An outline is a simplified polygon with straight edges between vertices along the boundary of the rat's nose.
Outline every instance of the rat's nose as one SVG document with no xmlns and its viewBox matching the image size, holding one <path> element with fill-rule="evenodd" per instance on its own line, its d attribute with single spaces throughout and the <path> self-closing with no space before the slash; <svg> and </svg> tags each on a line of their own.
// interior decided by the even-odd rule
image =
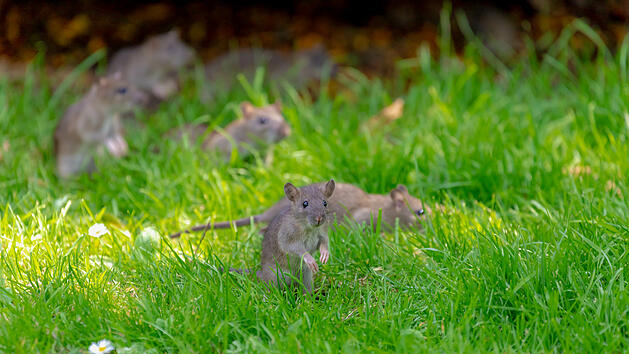
<svg viewBox="0 0 629 354">
<path fill-rule="evenodd" d="M 317 225 L 320 225 L 323 218 L 322 216 L 318 216 L 316 219 L 317 223 Z"/>
<path fill-rule="evenodd" d="M 134 103 L 141 106 L 145 106 L 149 104 L 150 100 L 150 99 L 149 95 L 142 91 L 137 89 L 135 89 L 134 91 L 133 89 L 132 99 Z"/>
</svg>

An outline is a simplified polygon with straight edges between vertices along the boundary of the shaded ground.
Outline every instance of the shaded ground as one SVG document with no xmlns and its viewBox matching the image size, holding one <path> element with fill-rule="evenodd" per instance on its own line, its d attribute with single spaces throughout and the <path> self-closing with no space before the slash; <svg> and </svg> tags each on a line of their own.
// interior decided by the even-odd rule
<svg viewBox="0 0 629 354">
<path fill-rule="evenodd" d="M 149 35 L 165 31 L 175 26 L 181 29 L 183 38 L 197 49 L 204 59 L 209 59 L 231 48 L 239 46 L 258 46 L 290 50 L 323 42 L 339 62 L 358 67 L 366 72 L 384 75 L 392 73 L 395 59 L 415 56 L 418 45 L 425 41 L 436 51 L 441 3 L 404 1 L 368 3 L 351 0 L 328 2 L 321 1 L 295 2 L 287 5 L 281 2 L 266 2 L 264 6 L 253 1 L 227 2 L 220 1 L 176 3 L 172 2 L 152 3 L 141 1 L 112 4 L 107 2 L 87 1 L 60 1 L 52 3 L 0 1 L 0 57 L 14 61 L 29 61 L 41 48 L 47 51 L 47 63 L 54 67 L 77 64 L 98 49 L 106 47 L 113 51 L 121 47 L 139 42 Z M 531 0 L 511 2 L 509 6 L 497 1 L 474 2 L 454 1 L 454 10 L 466 10 L 473 29 L 496 51 L 505 59 L 511 58 L 511 49 L 520 50 L 524 48 L 521 38 L 529 36 L 537 40 L 538 51 L 576 17 L 586 17 L 612 49 L 618 46 L 626 34 L 629 17 L 629 0 L 590 1 L 586 0 L 564 1 Z M 460 47 L 463 37 L 455 31 L 454 36 Z M 584 45 L 577 40 L 572 44 L 578 49 Z"/>
</svg>

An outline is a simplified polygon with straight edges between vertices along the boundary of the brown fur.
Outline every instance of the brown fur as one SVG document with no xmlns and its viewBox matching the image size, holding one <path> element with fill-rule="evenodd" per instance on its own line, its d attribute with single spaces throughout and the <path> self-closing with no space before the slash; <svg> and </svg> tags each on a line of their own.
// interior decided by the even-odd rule
<svg viewBox="0 0 629 354">
<path fill-rule="evenodd" d="M 170 97 L 179 90 L 178 72 L 183 68 L 191 63 L 195 55 L 193 50 L 182 41 L 177 31 L 173 30 L 166 33 L 151 37 L 141 44 L 120 50 L 112 57 L 107 73 L 121 72 L 128 81 L 151 96 L 153 104 Z"/>
<path fill-rule="evenodd" d="M 424 214 L 430 214 L 431 210 L 428 206 L 423 204 L 420 200 L 410 195 L 406 187 L 400 184 L 387 195 L 375 194 L 368 194 L 361 189 L 351 184 L 337 183 L 334 195 L 329 200 L 329 210 L 336 218 L 339 223 L 344 223 L 348 220 L 362 224 L 364 223 L 375 228 L 378 215 L 380 208 L 382 212 L 382 224 L 385 229 L 391 230 L 396 224 L 396 219 L 402 228 L 416 227 L 421 229 L 422 225 L 420 220 Z M 268 223 L 284 209 L 288 206 L 289 202 L 287 198 L 283 198 L 265 212 L 254 216 L 231 221 L 219 222 L 196 226 L 188 230 L 171 235 L 171 238 L 179 237 L 182 233 L 206 230 L 212 228 L 217 229 L 248 225 L 252 222 L 257 223 Z M 320 186 L 320 183 L 312 186 Z"/>
<path fill-rule="evenodd" d="M 224 158 L 230 158 L 234 144 L 239 156 L 248 156 L 252 150 L 261 150 L 263 146 L 277 142 L 290 135 L 290 127 L 284 118 L 281 113 L 281 104 L 277 102 L 273 104 L 261 107 L 256 107 L 248 102 L 241 103 L 242 117 L 226 126 L 222 132 L 218 131 L 213 131 L 207 134 L 202 143 L 202 147 L 206 150 L 217 150 Z M 186 134 L 190 140 L 195 140 L 204 135 L 208 128 L 208 125 L 188 125 L 172 133 L 176 138 L 180 138 Z"/>
<path fill-rule="evenodd" d="M 106 148 L 113 157 L 122 157 L 128 152 L 128 147 L 123 135 L 123 130 L 120 115 L 130 111 L 136 106 L 144 102 L 145 96 L 123 79 L 119 72 L 110 76 L 98 80 L 81 100 L 69 107 L 57 125 L 54 135 L 54 143 L 58 176 L 65 178 L 85 170 L 93 169 L 93 157 L 95 153 L 101 152 Z"/>
</svg>

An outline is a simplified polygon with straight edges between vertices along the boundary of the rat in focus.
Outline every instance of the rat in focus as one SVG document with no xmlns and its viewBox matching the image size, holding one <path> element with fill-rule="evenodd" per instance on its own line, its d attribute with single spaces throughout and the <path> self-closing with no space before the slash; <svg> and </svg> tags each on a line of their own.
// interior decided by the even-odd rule
<svg viewBox="0 0 629 354">
<path fill-rule="evenodd" d="M 354 185 L 337 182 L 334 195 L 328 201 L 328 209 L 339 223 L 344 223 L 348 220 L 361 224 L 365 224 L 375 229 L 380 208 L 382 212 L 382 218 L 381 223 L 386 230 L 391 230 L 396 224 L 396 219 L 401 228 L 422 228 L 420 218 L 426 213 L 431 214 L 431 209 L 416 198 L 410 195 L 407 188 L 400 184 L 388 194 L 369 194 Z M 251 222 L 258 223 L 268 223 L 291 203 L 287 198 L 283 198 L 263 213 L 249 217 L 231 221 L 226 221 L 199 225 L 187 230 L 170 235 L 171 239 L 178 237 L 183 233 L 213 229 L 229 228 L 233 225 L 238 226 L 248 226 Z M 316 187 L 321 187 L 322 183 L 310 185 Z"/>
<path fill-rule="evenodd" d="M 258 278 L 268 284 L 278 286 L 295 284 L 294 278 L 301 279 L 304 287 L 304 292 L 312 293 L 313 285 L 313 274 L 319 271 L 318 264 L 311 254 L 318 249 L 320 253 L 319 261 L 323 264 L 327 263 L 330 256 L 329 248 L 328 229 L 330 218 L 329 205 L 327 201 L 333 194 L 335 189 L 335 183 L 333 179 L 324 184 L 312 185 L 298 188 L 290 183 L 285 184 L 284 189 L 288 203 L 271 221 L 265 231 L 262 243 L 261 268 L 256 274 Z M 278 277 L 280 282 L 285 284 L 278 284 Z"/>
<path fill-rule="evenodd" d="M 147 96 L 123 79 L 120 72 L 101 78 L 94 83 L 86 95 L 68 108 L 60 120 L 54 133 L 54 138 L 57 172 L 61 178 L 66 178 L 83 171 L 90 171 L 94 169 L 93 156 L 97 153 L 102 153 L 105 149 L 113 156 L 117 158 L 124 156 L 128 151 L 128 146 L 125 139 L 121 119 L 121 115 L 130 111 L 146 102 Z"/>
<path fill-rule="evenodd" d="M 177 129 L 172 135 L 179 139 L 185 135 L 194 142 L 203 135 L 202 148 L 209 151 L 216 150 L 225 158 L 230 159 L 234 144 L 239 156 L 245 157 L 251 154 L 251 150 L 260 150 L 266 145 L 275 143 L 290 135 L 291 129 L 281 113 L 281 106 L 279 102 L 261 107 L 257 107 L 248 102 L 241 103 L 242 117 L 227 125 L 222 131 L 213 131 L 206 134 L 208 128 L 207 124 L 190 125 Z"/>
<path fill-rule="evenodd" d="M 151 99 L 145 106 L 153 106 L 175 94 L 179 89 L 178 73 L 182 69 L 193 62 L 195 55 L 194 50 L 184 43 L 181 39 L 178 31 L 172 30 L 165 33 L 151 37 L 139 45 L 122 49 L 112 56 L 107 73 L 121 72 L 128 82 L 136 86 L 141 90 L 148 94 Z"/>
</svg>

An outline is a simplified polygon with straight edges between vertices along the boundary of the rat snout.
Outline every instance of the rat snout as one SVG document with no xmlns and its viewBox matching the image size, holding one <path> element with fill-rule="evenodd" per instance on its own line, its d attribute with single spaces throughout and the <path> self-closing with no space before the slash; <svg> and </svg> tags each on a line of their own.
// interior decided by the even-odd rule
<svg viewBox="0 0 629 354">
<path fill-rule="evenodd" d="M 315 227 L 318 227 L 325 223 L 325 215 L 321 214 L 322 215 L 315 215 L 308 217 L 308 219 L 311 225 Z"/>
<path fill-rule="evenodd" d="M 148 94 L 141 90 L 136 88 L 135 87 L 132 91 L 131 96 L 131 101 L 136 105 L 143 107 L 149 104 L 150 98 Z"/>
<path fill-rule="evenodd" d="M 325 221 L 325 216 L 323 213 L 315 218 L 316 224 L 316 226 L 318 226 L 322 225 Z"/>
</svg>

